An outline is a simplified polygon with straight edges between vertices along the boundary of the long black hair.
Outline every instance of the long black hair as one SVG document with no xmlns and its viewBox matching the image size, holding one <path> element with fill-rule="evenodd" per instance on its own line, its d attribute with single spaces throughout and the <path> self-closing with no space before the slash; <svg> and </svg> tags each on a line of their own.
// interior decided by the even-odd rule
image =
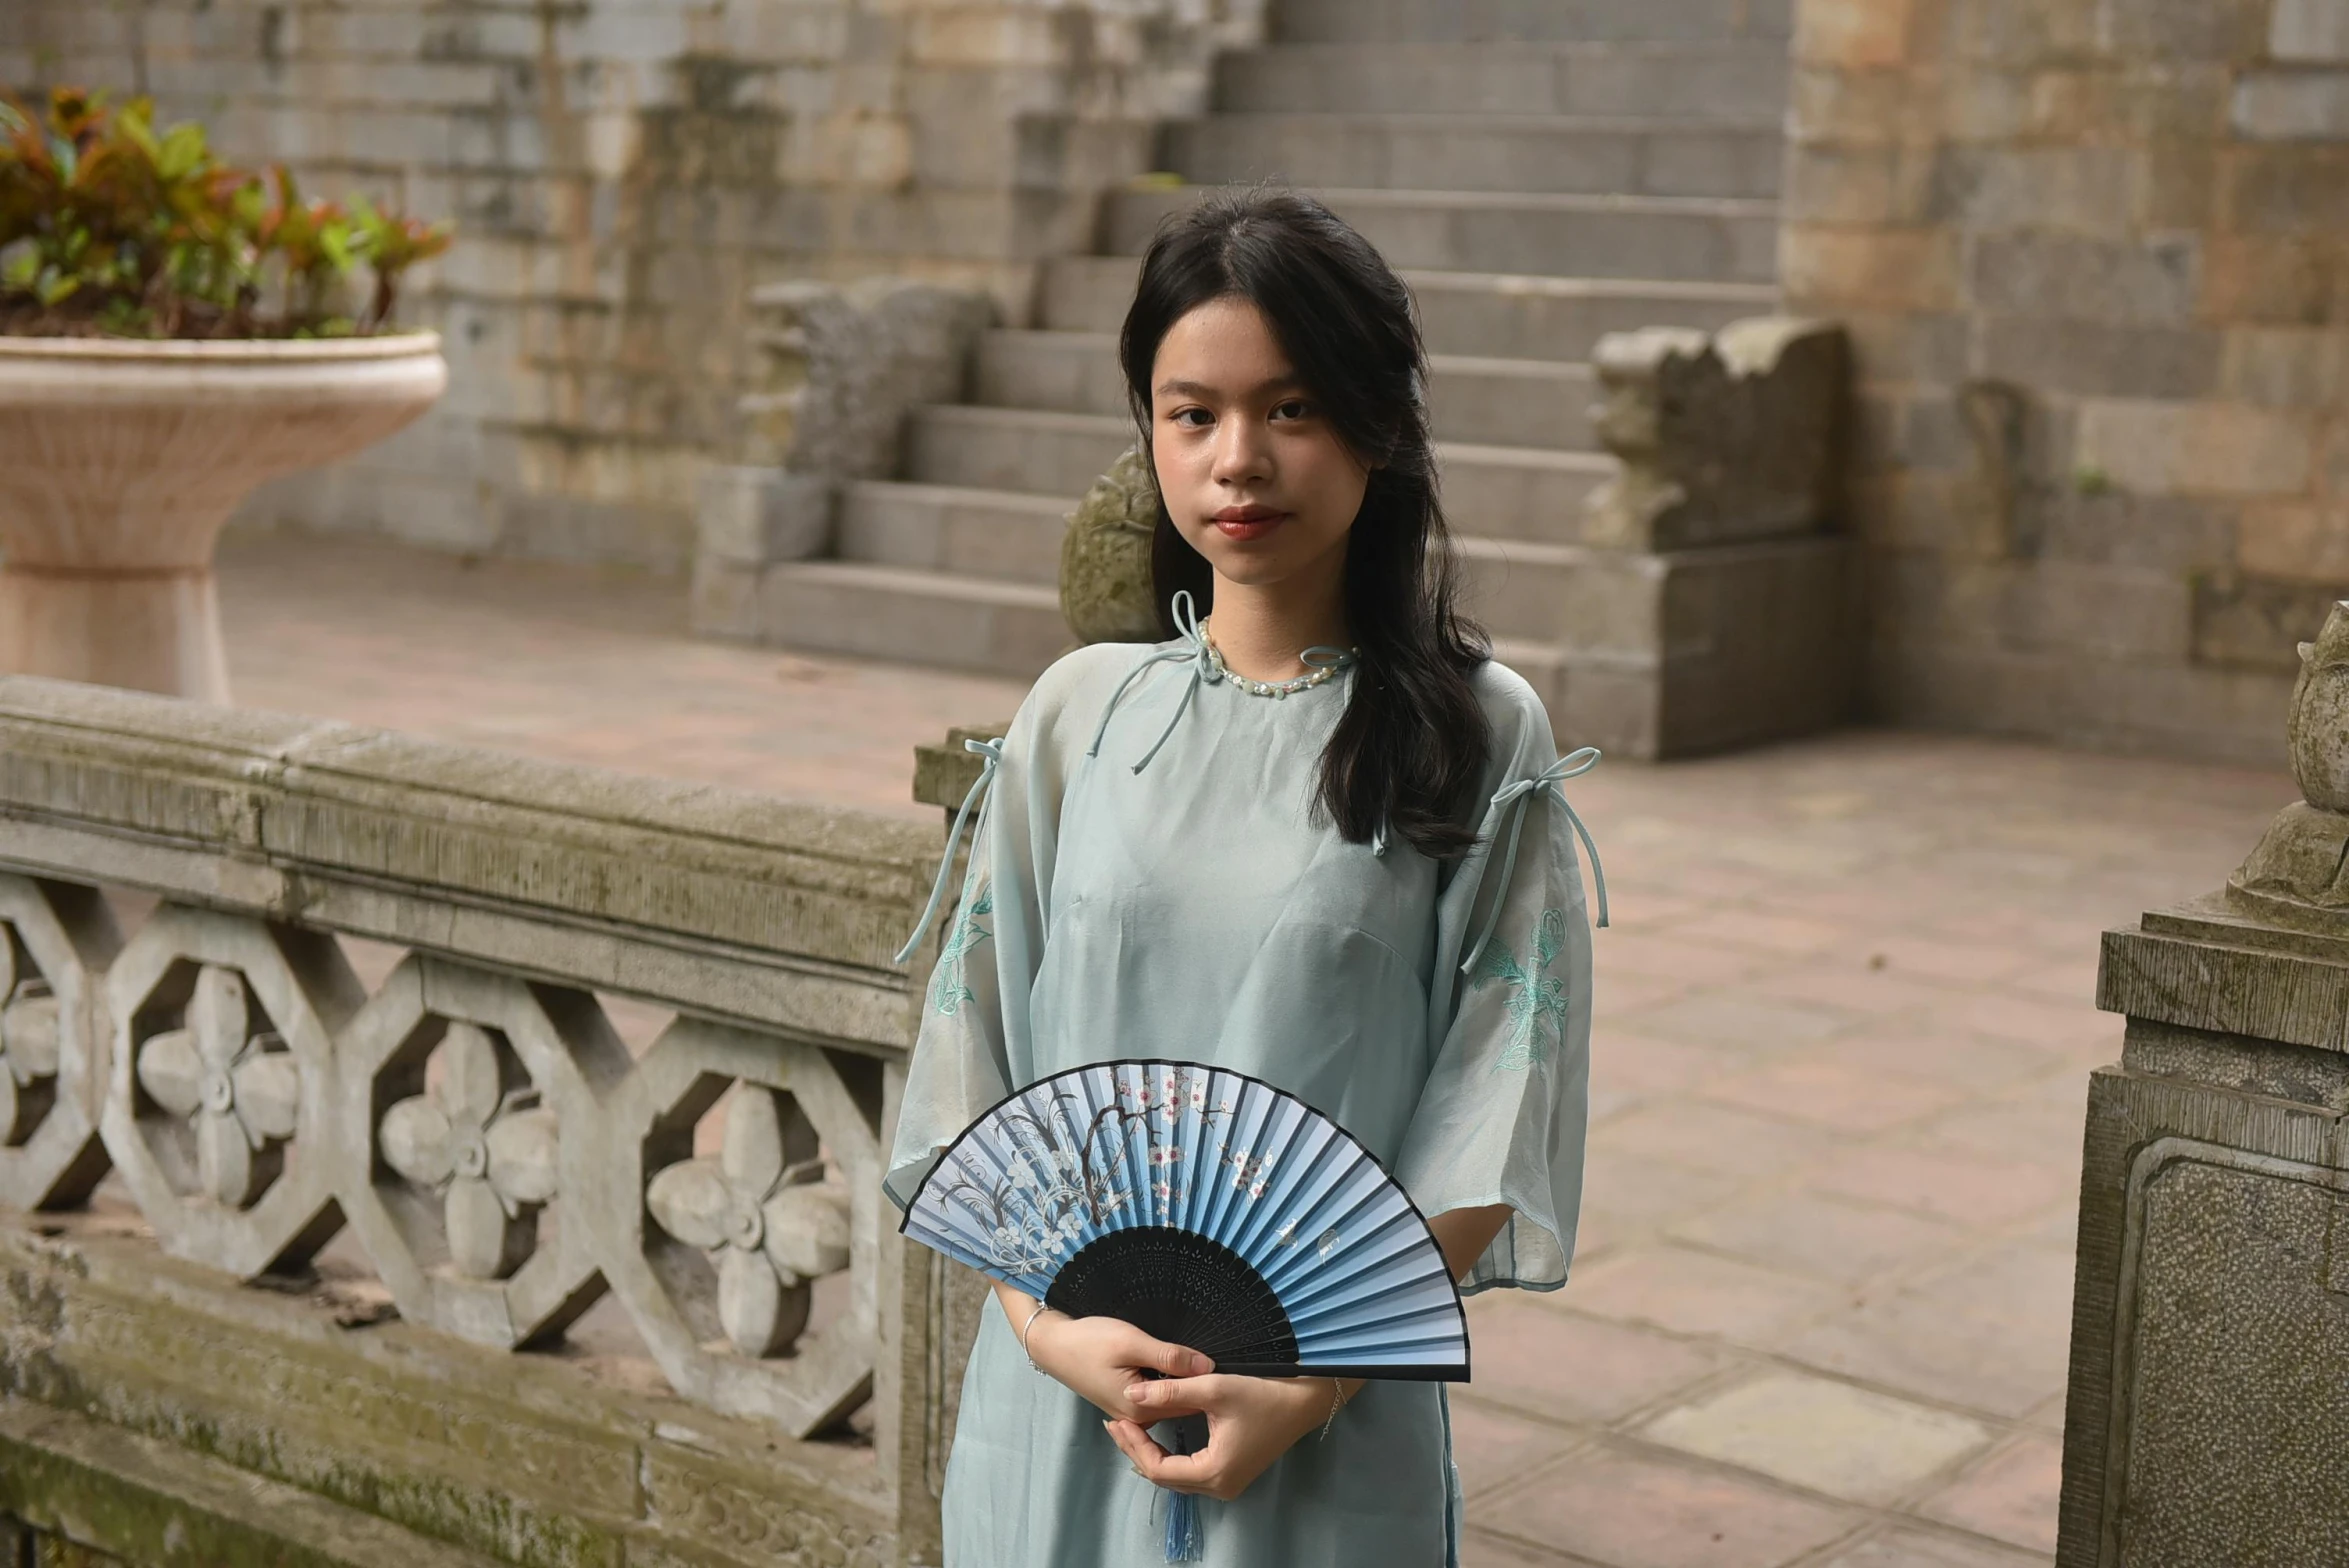
<svg viewBox="0 0 2349 1568">
<path fill-rule="evenodd" d="M 1375 248 L 1323 204 L 1291 192 L 1259 189 L 1218 193 L 1164 223 L 1147 253 L 1120 340 L 1121 363 L 1145 454 L 1153 431 L 1152 370 L 1166 332 L 1189 311 L 1220 298 L 1245 298 L 1261 311 L 1295 371 L 1344 442 L 1370 469 L 1366 493 L 1348 538 L 1343 585 L 1346 613 L 1360 655 L 1346 709 L 1323 754 L 1317 804 L 1347 840 L 1365 842 L 1382 826 L 1434 858 L 1459 854 L 1476 839 L 1469 808 L 1490 747 L 1489 726 L 1469 678 L 1490 656 L 1489 640 L 1455 605 L 1458 567 L 1439 500 L 1425 398 L 1426 358 L 1408 290 Z M 1152 552 L 1153 592 L 1162 638 L 1176 635 L 1170 601 L 1179 589 L 1212 608 L 1213 569 L 1174 526 L 1161 495 Z"/>
</svg>

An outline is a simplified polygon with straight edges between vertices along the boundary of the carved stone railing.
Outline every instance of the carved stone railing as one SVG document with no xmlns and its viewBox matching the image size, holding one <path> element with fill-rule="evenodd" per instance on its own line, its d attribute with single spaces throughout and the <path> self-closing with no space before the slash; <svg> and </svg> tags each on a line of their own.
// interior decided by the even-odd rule
<svg viewBox="0 0 2349 1568">
<path fill-rule="evenodd" d="M 305 1490 L 404 1530 L 518 1563 L 640 1560 L 624 1542 L 654 1537 L 675 1562 L 897 1563 L 930 1560 L 954 1353 L 935 1326 L 967 1323 L 940 1271 L 900 1245 L 877 1179 L 916 1015 L 907 972 L 890 961 L 924 894 L 938 837 L 921 825 L 480 752 L 339 725 L 27 679 L 0 679 L 0 1393 L 0 1474 L 21 1476 L 116 1429 Z M 564 1332 L 609 1298 L 598 1314 L 641 1342 L 642 1356 L 582 1352 Z M 476 1463 L 490 1449 L 539 1455 L 541 1466 Z M 0 1481 L 0 1514 L 39 1512 Z"/>
</svg>

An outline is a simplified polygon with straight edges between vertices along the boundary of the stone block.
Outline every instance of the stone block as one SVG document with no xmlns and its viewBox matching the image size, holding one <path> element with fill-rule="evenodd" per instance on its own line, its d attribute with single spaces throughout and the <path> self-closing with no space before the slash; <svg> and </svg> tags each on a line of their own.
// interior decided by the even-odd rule
<svg viewBox="0 0 2349 1568">
<path fill-rule="evenodd" d="M 2267 71 L 2248 74 L 2236 86 L 2230 117 L 2234 129 L 2247 137 L 2265 140 L 2349 140 L 2349 70 L 2315 73 L 2304 71 Z"/>
<path fill-rule="evenodd" d="M 2244 324 L 2260 323 L 2316 326 L 2349 321 L 2349 253 L 2305 236 L 2221 235 L 2210 239 L 2204 286 L 2204 313 L 2211 319 Z"/>
<path fill-rule="evenodd" d="M 2349 392 L 2349 337 L 2334 329 L 2251 327 L 2237 328 L 2226 333 L 2221 389 L 2226 396 L 2255 406 L 2276 409 L 2315 409 L 2339 405 Z"/>
<path fill-rule="evenodd" d="M 1918 218 L 1974 230 L 2009 231 L 2037 227 L 2058 214 L 2065 230 L 2078 234 L 2126 235 L 2130 227 L 2132 195 L 2144 154 L 2131 148 L 1944 145 L 1933 154 L 1929 187 L 1920 193 Z"/>
<path fill-rule="evenodd" d="M 824 477 L 755 466 L 712 464 L 701 474 L 696 517 L 696 558 L 751 564 L 812 558 L 828 551 L 834 532 L 835 490 Z"/>
<path fill-rule="evenodd" d="M 2349 12 L 2332 0 L 2275 0 L 2269 31 L 2270 50 L 2278 59 L 2333 62 L 2349 62 Z"/>
<path fill-rule="evenodd" d="M 2241 148 L 2230 161 L 2224 218 L 2235 228 L 2248 233 L 2332 237 L 2349 228 L 2349 145 L 2332 142 L 2318 145 L 2252 145 Z"/>
<path fill-rule="evenodd" d="M 1795 13 L 1793 53 L 1798 62 L 1855 71 L 1881 70 L 1902 65 L 1909 60 L 1913 0 L 1802 0 Z"/>
<path fill-rule="evenodd" d="M 2049 231 L 1984 235 L 1973 244 L 1967 282 L 1976 306 L 2021 315 L 2185 326 L 2193 323 L 2199 288 L 2200 243 L 2190 236 L 2155 236 L 2134 243 L 2099 240 Z"/>
<path fill-rule="evenodd" d="M 1957 235 L 1940 229 L 1843 227 L 1789 223 L 1780 234 L 1779 264 L 1782 286 L 1790 309 L 1834 316 L 1849 308 L 1945 311 L 1960 303 L 1961 251 Z"/>
<path fill-rule="evenodd" d="M 2096 399 L 2082 405 L 2076 458 L 2082 472 L 2097 473 L 2114 484 L 2151 495 L 2296 496 L 2308 490 L 2314 462 L 2314 431 L 2308 419 L 2221 402 L 2174 403 L 2145 400 Z"/>
<path fill-rule="evenodd" d="M 2266 49 L 2269 0 L 2132 0 L 2127 4 L 2104 8 L 2104 28 L 2097 42 L 2126 59 L 2163 64 L 2181 61 L 2247 62 L 2258 58 Z"/>
<path fill-rule="evenodd" d="M 2193 581 L 2192 652 L 2197 664 L 2294 675 L 2301 667 L 2296 647 L 2317 635 L 2343 591 L 2340 578 L 2332 585 L 2232 571 L 2199 575 Z"/>
<path fill-rule="evenodd" d="M 1976 317 L 1981 371 L 1985 376 L 2014 383 L 2035 395 L 2060 394 L 2194 400 L 2221 389 L 2222 338 L 2204 329 L 2108 323 L 2056 317 L 1995 314 Z"/>
</svg>

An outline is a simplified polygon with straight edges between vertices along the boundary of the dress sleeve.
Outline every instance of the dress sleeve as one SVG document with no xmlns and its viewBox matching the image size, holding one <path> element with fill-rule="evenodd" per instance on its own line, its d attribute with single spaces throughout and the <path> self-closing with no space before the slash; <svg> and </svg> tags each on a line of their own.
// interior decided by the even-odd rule
<svg viewBox="0 0 2349 1568">
<path fill-rule="evenodd" d="M 980 804 L 960 897 L 927 985 L 883 1185 L 884 1192 L 901 1211 L 908 1206 L 941 1149 L 1031 1076 L 1026 1006 L 1043 946 L 1042 888 L 1049 885 L 1049 863 L 1057 833 L 1057 792 L 1037 758 L 1034 692 L 1002 738 Z"/>
<path fill-rule="evenodd" d="M 1576 841 L 1583 832 L 1565 797 L 1563 783 L 1597 759 L 1594 751 L 1559 759 L 1540 700 L 1518 680 L 1506 714 L 1495 714 L 1493 773 L 1477 846 L 1460 865 L 1439 900 L 1436 980 L 1430 989 L 1431 1037 L 1440 1042 L 1397 1161 L 1397 1178 L 1426 1215 L 1501 1203 L 1515 1212 L 1460 1286 L 1464 1295 L 1499 1286 L 1551 1291 L 1563 1285 L 1572 1253 L 1583 1179 L 1591 1008 L 1591 932 Z"/>
</svg>

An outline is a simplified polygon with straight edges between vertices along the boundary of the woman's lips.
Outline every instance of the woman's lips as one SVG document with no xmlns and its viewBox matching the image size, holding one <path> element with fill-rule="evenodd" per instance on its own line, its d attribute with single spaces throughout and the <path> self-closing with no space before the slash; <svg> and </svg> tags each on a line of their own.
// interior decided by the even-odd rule
<svg viewBox="0 0 2349 1568">
<path fill-rule="evenodd" d="M 1263 538 L 1288 518 L 1289 514 L 1262 507 L 1228 508 L 1214 515 L 1210 522 L 1227 538 L 1243 542 Z"/>
</svg>

